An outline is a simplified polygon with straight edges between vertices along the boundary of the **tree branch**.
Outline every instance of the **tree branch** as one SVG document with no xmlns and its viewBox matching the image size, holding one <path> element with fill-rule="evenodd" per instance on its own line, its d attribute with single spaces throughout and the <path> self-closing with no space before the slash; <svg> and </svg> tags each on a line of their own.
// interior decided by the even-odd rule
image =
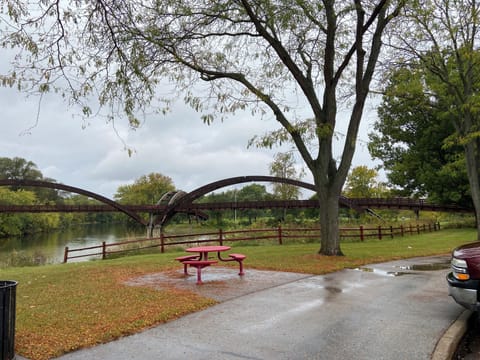
<svg viewBox="0 0 480 360">
<path fill-rule="evenodd" d="M 306 96 L 306 98 L 309 102 L 313 112 L 316 117 L 321 117 L 321 107 L 312 83 L 303 74 L 288 52 L 283 46 L 279 40 L 271 36 L 261 22 L 251 7 L 247 0 L 240 0 L 244 8 L 259 34 L 269 43 L 295 79 Z"/>
</svg>

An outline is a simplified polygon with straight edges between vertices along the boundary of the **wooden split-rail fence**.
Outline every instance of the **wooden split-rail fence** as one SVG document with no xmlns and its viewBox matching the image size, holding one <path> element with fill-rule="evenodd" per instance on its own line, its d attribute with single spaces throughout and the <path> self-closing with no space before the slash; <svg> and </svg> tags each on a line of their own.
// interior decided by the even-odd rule
<svg viewBox="0 0 480 360">
<path fill-rule="evenodd" d="M 281 245 L 290 239 L 318 239 L 320 235 L 320 228 L 283 228 L 279 226 L 275 228 L 255 229 L 226 231 L 220 230 L 213 232 L 177 235 L 167 235 L 163 234 L 155 238 L 144 238 L 113 243 L 103 242 L 99 245 L 72 249 L 65 247 L 64 256 L 64 264 L 70 259 L 100 257 L 104 259 L 111 255 L 152 248 L 159 248 L 162 253 L 169 247 L 180 246 L 190 246 L 194 244 L 209 243 L 222 245 L 226 242 L 255 241 L 262 241 L 266 240 L 273 241 Z M 363 226 L 340 229 L 341 239 L 363 241 L 369 238 L 375 238 L 381 240 L 387 237 L 403 236 L 441 230 L 438 222 L 425 224 L 390 226 Z"/>
</svg>

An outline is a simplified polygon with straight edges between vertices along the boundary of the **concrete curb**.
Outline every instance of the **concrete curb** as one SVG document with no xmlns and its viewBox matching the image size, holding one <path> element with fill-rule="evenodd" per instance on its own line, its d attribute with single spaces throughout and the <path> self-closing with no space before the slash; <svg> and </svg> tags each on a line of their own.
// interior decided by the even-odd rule
<svg viewBox="0 0 480 360">
<path fill-rule="evenodd" d="M 472 314 L 472 311 L 468 310 L 464 310 L 460 315 L 451 325 L 446 331 L 438 342 L 435 348 L 431 358 L 433 360 L 451 360 L 462 338 L 466 332 L 468 327 L 468 321 Z"/>
</svg>

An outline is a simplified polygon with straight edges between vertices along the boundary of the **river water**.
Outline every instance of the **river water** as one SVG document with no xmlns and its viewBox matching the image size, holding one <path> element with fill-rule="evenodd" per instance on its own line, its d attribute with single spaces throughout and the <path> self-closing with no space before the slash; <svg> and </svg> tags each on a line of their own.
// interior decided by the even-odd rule
<svg viewBox="0 0 480 360">
<path fill-rule="evenodd" d="M 63 262 L 64 250 L 66 246 L 72 249 L 90 246 L 100 245 L 104 240 L 107 243 L 113 243 L 132 239 L 136 237 L 143 237 L 147 234 L 144 227 L 133 228 L 120 225 L 110 225 L 86 225 L 74 227 L 64 230 L 19 237 L 0 238 L 0 266 L 11 265 L 23 265 L 31 263 L 37 264 L 59 263 Z"/>
</svg>

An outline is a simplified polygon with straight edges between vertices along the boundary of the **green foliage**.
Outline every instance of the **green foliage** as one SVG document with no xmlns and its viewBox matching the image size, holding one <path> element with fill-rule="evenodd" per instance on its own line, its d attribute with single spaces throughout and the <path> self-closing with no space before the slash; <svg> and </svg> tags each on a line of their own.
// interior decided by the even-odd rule
<svg viewBox="0 0 480 360">
<path fill-rule="evenodd" d="M 237 192 L 237 201 L 256 201 L 267 200 L 270 196 L 266 189 L 265 185 L 255 184 L 251 184 L 243 187 Z"/>
<path fill-rule="evenodd" d="M 12 158 L 0 157 L 0 179 L 21 180 L 40 180 L 52 182 L 55 182 L 55 180 L 43 177 L 43 175 L 39 169 L 38 171 L 37 165 L 31 161 L 28 161 L 22 158 L 16 157 Z M 39 187 L 35 187 L 28 190 L 35 192 L 39 201 L 45 203 L 51 201 L 60 201 L 60 196 L 57 190 L 53 189 Z M 11 186 L 11 190 L 19 190 L 19 187 Z"/>
<path fill-rule="evenodd" d="M 358 166 L 353 168 L 348 176 L 344 190 L 345 197 L 359 198 L 387 197 L 388 191 L 385 184 L 378 181 L 378 172 L 374 169 L 370 169 L 366 166 Z"/>
<path fill-rule="evenodd" d="M 12 159 L 4 157 L 0 158 L 0 179 L 25 180 L 23 179 L 35 180 L 39 180 L 43 178 L 42 173 L 38 170 L 36 165 L 32 162 L 26 160 L 22 158 L 16 157 Z"/>
<path fill-rule="evenodd" d="M 370 141 L 369 148 L 372 157 L 382 160 L 389 181 L 399 196 L 429 197 L 431 201 L 442 203 L 455 203 L 461 205 L 471 205 L 469 187 L 462 147 L 451 142 L 451 137 L 455 132 L 455 127 L 450 117 L 446 116 L 443 109 L 449 102 L 447 95 L 437 93 L 434 89 L 438 88 L 438 83 L 419 62 L 409 66 L 390 72 L 381 105 L 378 110 L 379 119 L 374 124 L 374 132 L 369 134 Z"/>
<path fill-rule="evenodd" d="M 133 184 L 123 185 L 118 187 L 117 191 L 114 195 L 114 199 L 122 204 L 133 205 L 154 205 L 158 203 L 162 196 L 169 192 L 174 191 L 175 187 L 171 178 L 158 173 L 150 173 L 150 174 L 142 176 L 135 180 Z M 122 214 L 116 214 L 116 217 L 124 221 L 126 217 Z M 129 218 L 127 220 L 128 224 L 135 225 L 134 221 Z M 142 215 L 147 219 L 148 214 Z"/>
<path fill-rule="evenodd" d="M 235 202 L 236 200 L 237 190 L 228 190 L 223 192 L 219 193 L 212 192 L 204 196 L 197 200 L 197 202 L 202 203 L 228 202 Z M 234 219 L 236 215 L 234 211 L 226 210 L 212 210 L 207 212 L 209 218 L 206 222 L 210 224 L 213 223 L 216 227 L 221 227 L 225 226 L 228 218 Z"/>
<path fill-rule="evenodd" d="M 47 231 L 54 229 L 63 228 L 73 224 L 98 223 L 105 223 L 114 221 L 116 217 L 122 215 L 106 213 L 34 213 L 24 213 L 0 214 L 0 237 L 17 235 Z M 82 195 L 72 195 L 64 194 L 55 189 L 40 187 L 9 186 L 0 188 L 0 202 L 7 205 L 33 205 L 64 204 L 73 205 L 98 204 L 98 201 L 89 199 Z M 0 179 L 23 180 L 38 180 L 50 182 L 55 182 L 54 179 L 45 178 L 41 172 L 33 162 L 17 157 L 11 158 L 0 158 Z M 124 221 L 124 216 L 119 218 Z"/>
<path fill-rule="evenodd" d="M 61 218 L 62 228 L 67 227 L 73 225 L 95 223 L 109 223 L 121 221 L 125 221 L 125 215 L 117 213 L 105 212 L 82 213 L 62 213 Z M 97 205 L 102 204 L 96 200 L 90 199 L 82 195 L 71 195 L 63 200 L 64 205 Z"/>
<path fill-rule="evenodd" d="M 60 218 L 59 214 L 54 213 L 36 214 L 26 213 L 14 214 L 2 213 L 0 216 L 0 237 L 45 231 L 58 228 L 60 223 Z M 37 203 L 37 198 L 34 192 L 22 190 L 14 191 L 0 187 L 0 203 L 3 205 L 33 205 Z"/>
<path fill-rule="evenodd" d="M 295 122 L 286 127 L 276 130 L 268 132 L 262 136 L 256 135 L 249 140 L 248 147 L 253 146 L 267 148 L 271 148 L 275 145 L 279 146 L 284 144 L 293 142 L 292 134 L 300 136 L 304 140 L 306 144 L 312 145 L 315 139 L 317 134 L 320 135 L 321 131 L 317 131 L 315 119 L 311 118 L 304 120 Z"/>
<path fill-rule="evenodd" d="M 300 180 L 304 176 L 304 172 L 303 168 L 297 173 L 296 163 L 293 155 L 290 151 L 286 153 L 277 153 L 275 156 L 273 161 L 270 165 L 270 175 L 277 177 L 295 180 Z M 285 200 L 291 200 L 298 199 L 300 195 L 300 188 L 297 186 L 281 183 L 273 183 L 273 191 L 275 198 Z"/>
<path fill-rule="evenodd" d="M 207 211 L 209 217 L 208 224 L 223 228 L 234 228 L 238 226 L 264 226 L 266 225 L 277 226 L 282 219 L 288 215 L 295 220 L 303 220 L 309 217 L 303 209 L 289 209 L 285 211 L 282 209 L 238 209 L 237 211 L 229 210 Z M 229 190 L 218 193 L 209 193 L 197 201 L 203 203 L 228 202 L 232 203 L 244 201 L 265 201 L 279 199 L 274 194 L 270 193 L 264 185 L 255 184 L 251 184 L 238 189 Z M 318 219 L 318 211 L 308 212 L 315 221 Z"/>
<path fill-rule="evenodd" d="M 48 260 L 45 255 L 38 251 L 33 254 L 29 255 L 24 251 L 19 251 L 13 250 L 10 254 L 7 260 L 3 263 L 1 265 L 5 267 L 20 267 L 33 266 L 46 265 Z"/>
<path fill-rule="evenodd" d="M 156 204 L 165 193 L 176 190 L 171 178 L 158 173 L 152 173 L 142 176 L 135 180 L 133 184 L 119 186 L 115 195 L 114 194 L 114 199 L 124 204 L 135 205 Z"/>
<path fill-rule="evenodd" d="M 265 185 L 253 184 L 243 186 L 240 190 L 234 189 L 219 193 L 211 193 L 204 196 L 197 201 L 203 203 L 228 202 L 233 203 L 245 201 L 259 201 L 271 199 L 273 195 L 267 192 Z M 215 222 L 215 225 L 223 227 L 229 224 L 233 226 L 240 225 L 249 225 L 256 221 L 259 217 L 267 216 L 270 212 L 269 210 L 259 209 L 239 209 L 237 210 L 230 210 L 208 211 L 207 212 L 210 218 L 209 222 Z"/>
<path fill-rule="evenodd" d="M 431 98 L 435 100 L 436 110 L 436 117 L 440 120 L 449 119 L 456 130 L 450 134 L 448 147 L 452 144 L 463 147 L 465 156 L 466 172 L 468 176 L 471 198 L 476 212 L 478 235 L 480 241 L 480 140 L 479 136 L 480 122 L 480 97 L 478 96 L 480 88 L 480 55 L 479 51 L 480 17 L 478 2 L 465 0 L 447 1 L 424 0 L 415 4 L 416 7 L 406 14 L 405 25 L 410 29 L 407 33 L 400 35 L 405 52 L 411 57 L 406 63 L 417 62 L 424 75 L 425 84 Z M 458 185 L 452 183 L 451 188 Z M 464 187 L 460 186 L 460 193 Z"/>
<path fill-rule="evenodd" d="M 237 201 L 260 201 L 269 199 L 271 195 L 267 191 L 265 185 L 253 184 L 245 186 L 237 192 Z M 265 214 L 265 210 L 259 209 L 245 209 L 238 212 L 240 216 L 247 217 L 249 221 L 243 224 L 251 224 L 257 220 L 257 218 L 262 216 Z"/>
</svg>

